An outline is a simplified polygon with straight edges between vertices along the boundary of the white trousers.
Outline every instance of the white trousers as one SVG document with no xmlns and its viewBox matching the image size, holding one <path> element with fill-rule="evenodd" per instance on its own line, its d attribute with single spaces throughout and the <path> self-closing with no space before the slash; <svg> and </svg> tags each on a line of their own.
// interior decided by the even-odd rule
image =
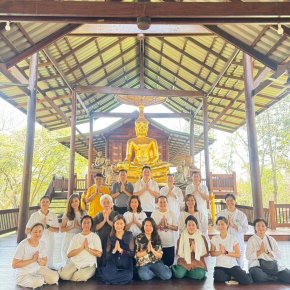
<svg viewBox="0 0 290 290">
<path fill-rule="evenodd" d="M 81 281 L 86 281 L 92 277 L 95 273 L 96 269 L 96 265 L 90 266 L 92 267 L 87 267 L 79 269 L 77 268 L 73 262 L 70 262 L 64 266 L 60 271 L 59 269 L 59 275 L 62 280 Z"/>
<path fill-rule="evenodd" d="M 17 276 L 16 280 L 16 284 L 23 287 L 33 288 L 34 289 L 43 286 L 44 284 L 48 284 L 52 285 L 57 283 L 59 279 L 59 276 L 57 272 L 50 269 L 44 266 L 42 266 L 38 271 L 34 273 L 30 273 L 22 275 Z"/>
</svg>

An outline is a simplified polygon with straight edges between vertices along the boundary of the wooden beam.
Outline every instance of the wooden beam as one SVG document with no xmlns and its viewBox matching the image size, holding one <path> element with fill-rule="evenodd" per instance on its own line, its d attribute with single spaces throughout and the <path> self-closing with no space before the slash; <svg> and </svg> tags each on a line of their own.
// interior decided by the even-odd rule
<svg viewBox="0 0 290 290">
<path fill-rule="evenodd" d="M 7 67 L 9 68 L 13 66 L 22 60 L 28 57 L 34 53 L 48 46 L 48 45 L 62 37 L 75 29 L 81 25 L 78 24 L 68 24 L 68 25 L 61 29 L 51 34 L 45 38 L 41 40 L 34 45 L 21 52 L 15 56 L 9 59 L 6 63 Z M 30 2 L 24 1 L 28 4 Z M 0 7 L 1 7 L 1 3 L 0 2 Z M 1 12 L 1 8 L 0 9 Z"/>
<path fill-rule="evenodd" d="M 189 3 L 177 3 L 173 2 L 159 3 L 144 2 L 140 3 L 116 2 L 97 2 L 83 1 L 79 2 L 71 1 L 35 1 L 7 0 L 0 3 L 0 20 L 21 21 L 19 20 L 32 21 L 41 21 L 75 23 L 87 23 L 100 20 L 108 20 L 112 22 L 128 20 L 136 22 L 136 18 L 140 16 L 147 16 L 151 18 L 153 22 L 158 21 L 168 23 L 177 21 L 184 23 L 187 21 L 198 23 L 208 23 L 245 22 L 252 23 L 265 21 L 269 22 L 278 23 L 283 19 L 283 23 L 289 22 L 290 10 L 289 3 L 277 2 L 272 3 L 270 2 L 244 2 L 200 3 L 191 2 Z"/>
<path fill-rule="evenodd" d="M 204 152 L 205 164 L 206 182 L 207 187 L 210 188 L 210 172 L 209 153 L 209 147 L 208 128 L 208 109 L 207 111 L 208 106 L 207 102 L 207 98 L 205 95 L 203 98 L 203 123 L 204 141 Z"/>
<path fill-rule="evenodd" d="M 194 119 L 192 116 L 190 119 L 190 146 L 189 144 L 190 150 L 190 155 L 192 159 L 192 163 L 194 164 L 195 162 L 195 158 L 194 160 L 195 154 L 195 148 L 194 131 Z"/>
<path fill-rule="evenodd" d="M 260 82 L 257 86 L 253 88 L 252 96 L 254 96 L 269 86 L 282 75 L 285 73 L 287 73 L 287 71 L 290 67 L 290 61 L 287 62 L 287 63 L 280 65 L 279 65 L 277 69 L 269 78 L 262 82 L 260 80 Z"/>
<path fill-rule="evenodd" d="M 206 28 L 213 32 L 227 41 L 231 43 L 239 49 L 248 54 L 265 65 L 273 70 L 277 70 L 277 64 L 273 61 L 263 54 L 255 50 L 250 46 L 246 44 L 232 35 L 220 28 L 214 25 L 206 25 Z"/>
<path fill-rule="evenodd" d="M 68 87 L 72 94 L 73 91 L 73 88 L 65 74 L 63 72 L 55 58 L 52 56 L 48 50 L 49 49 L 43 49 L 43 51 L 51 62 L 58 73 L 62 78 L 65 83 Z M 87 115 L 89 115 L 89 112 L 87 108 L 82 100 L 78 94 L 76 94 L 77 99 L 79 103 L 80 103 L 84 110 Z"/>
<path fill-rule="evenodd" d="M 76 92 L 74 91 L 72 92 L 71 111 L 71 126 L 70 145 L 70 154 L 69 173 L 69 177 L 68 190 L 67 199 L 73 193 L 75 185 L 75 176 L 74 172 L 75 160 L 75 155 L 76 127 L 76 113 L 77 103 Z"/>
<path fill-rule="evenodd" d="M 159 90 L 155 89 L 151 90 L 139 88 L 138 89 L 130 88 L 111 87 L 105 86 L 77 86 L 76 91 L 80 93 L 85 93 L 108 94 L 124 95 L 145 96 L 153 96 L 176 97 L 192 97 L 194 98 L 203 96 L 204 94 L 203 92 L 193 91 L 189 91 L 183 90 L 185 91 L 177 90 Z"/>
<path fill-rule="evenodd" d="M 251 179 L 252 197 L 254 208 L 254 218 L 264 218 L 263 201 L 262 196 L 261 177 L 260 172 L 258 151 L 257 136 L 255 118 L 255 109 L 254 100 L 252 94 L 254 81 L 253 78 L 253 73 L 252 60 L 249 55 L 244 54 L 243 62 L 244 64 L 244 77 L 245 97 L 246 119 L 247 128 L 248 144 L 249 155 L 250 171 Z"/>
<path fill-rule="evenodd" d="M 93 130 L 94 120 L 93 115 L 90 115 L 89 124 L 89 140 L 88 157 L 88 166 L 87 183 L 87 187 L 90 187 L 92 184 L 92 174 L 93 156 L 93 150 L 94 146 L 93 141 Z"/>
<path fill-rule="evenodd" d="M 138 117 L 138 111 L 135 111 L 131 113 L 116 113 L 110 112 L 106 113 L 102 112 L 92 112 L 92 113 L 94 116 L 99 118 L 101 117 L 124 118 L 134 118 Z M 191 115 L 188 113 L 145 113 L 145 116 L 148 118 L 187 118 L 185 119 L 191 118 Z"/>
<path fill-rule="evenodd" d="M 35 128 L 36 112 L 36 104 L 37 82 L 37 69 L 38 57 L 37 53 L 32 56 L 29 77 L 29 92 L 30 92 L 28 109 L 27 118 L 27 128 L 25 149 L 24 160 L 23 172 L 22 189 L 20 205 L 19 210 L 18 229 L 17 234 L 17 243 L 21 242 L 25 237 L 25 231 L 26 225 L 28 221 L 29 209 L 30 195 L 32 172 L 32 168 L 34 145 Z"/>
</svg>

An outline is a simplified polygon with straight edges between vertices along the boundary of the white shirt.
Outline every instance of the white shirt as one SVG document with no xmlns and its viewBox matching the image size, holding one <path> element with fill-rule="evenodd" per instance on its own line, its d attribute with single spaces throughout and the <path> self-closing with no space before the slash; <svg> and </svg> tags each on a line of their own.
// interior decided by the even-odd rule
<svg viewBox="0 0 290 290">
<path fill-rule="evenodd" d="M 198 224 L 198 226 L 202 234 L 207 237 L 208 235 L 208 220 L 206 216 L 200 212 L 196 212 L 194 215 L 194 216 L 197 220 Z M 180 233 L 184 230 L 186 226 L 185 223 L 186 218 L 190 215 L 188 212 L 182 211 L 180 214 L 178 221 L 178 226 Z"/>
<path fill-rule="evenodd" d="M 174 186 L 172 193 L 175 195 L 168 195 L 169 191 L 169 187 L 167 186 L 163 187 L 162 187 L 160 191 L 160 196 L 165 196 L 167 197 L 168 205 L 168 209 L 175 213 L 178 220 L 178 218 L 180 214 L 180 212 L 184 207 L 184 197 L 182 191 L 179 187 Z"/>
<path fill-rule="evenodd" d="M 155 197 L 147 190 L 141 195 L 139 197 L 143 211 L 148 212 L 153 212 L 153 211 L 155 208 Z M 141 190 L 145 187 L 145 182 L 142 178 L 135 183 L 134 189 L 134 193 L 135 193 Z M 148 183 L 150 189 L 154 191 L 159 193 L 159 187 L 157 182 L 151 179 L 150 179 Z"/>
<path fill-rule="evenodd" d="M 223 210 L 218 213 L 216 219 L 216 221 L 218 217 L 222 216 L 228 219 L 230 215 L 235 225 L 237 225 L 238 229 L 236 229 L 230 226 L 228 228 L 228 233 L 229 233 L 234 236 L 238 239 L 241 252 L 243 252 L 245 248 L 244 238 L 244 234 L 248 231 L 248 223 L 247 216 L 241 211 L 236 208 L 234 212 L 230 212 L 226 209 Z"/>
<path fill-rule="evenodd" d="M 73 237 L 71 241 L 68 249 L 67 254 L 71 251 L 75 249 L 80 248 L 84 242 L 85 238 L 87 238 L 89 248 L 102 252 L 102 248 L 101 241 L 98 235 L 95 233 L 90 232 L 89 234 L 85 236 L 81 233 L 77 234 Z M 79 254 L 70 258 L 70 261 L 72 261 L 78 269 L 89 267 L 96 265 L 96 257 L 88 252 L 87 250 L 83 249 Z"/>
<path fill-rule="evenodd" d="M 276 241 L 273 237 L 265 235 L 266 236 L 262 239 L 258 236 L 255 234 L 251 237 L 250 237 L 247 243 L 246 253 L 246 257 L 249 262 L 248 261 L 248 266 L 249 268 L 253 267 L 260 266 L 258 259 L 263 259 L 269 261 L 279 260 L 281 258 L 281 254 Z M 264 253 L 259 256 L 257 256 L 257 251 L 261 249 L 260 248 L 263 241 L 267 251 L 271 253 L 273 257 L 270 256 L 265 253 Z M 282 271 L 287 268 L 286 267 L 278 262 L 278 271 Z M 267 238 L 267 236 L 269 238 L 269 242 Z M 269 243 L 270 240 L 270 245 Z M 272 246 L 272 251 L 271 249 Z"/>
<path fill-rule="evenodd" d="M 162 230 L 158 229 L 158 233 L 160 237 L 162 246 L 162 248 L 171 247 L 175 246 L 175 231 L 167 229 L 166 230 Z M 157 225 L 161 222 L 161 219 L 165 216 L 169 225 L 172 225 L 177 226 L 177 220 L 175 215 L 172 211 L 168 211 L 163 213 L 158 210 L 154 210 L 151 216 L 153 218 Z"/>
<path fill-rule="evenodd" d="M 195 192 L 195 185 L 192 184 L 192 183 L 187 186 L 185 191 L 185 195 L 191 194 L 195 195 L 194 196 L 196 200 L 197 206 L 198 211 L 202 212 L 205 216 L 208 216 L 207 201 L 203 199 L 201 195 L 196 193 L 193 194 L 194 190 Z M 198 187 L 198 188 L 201 192 L 207 196 L 209 196 L 209 194 L 208 189 L 206 185 L 200 184 Z"/>
<path fill-rule="evenodd" d="M 16 249 L 15 253 L 14 258 L 18 260 L 27 260 L 32 258 L 34 254 L 38 251 L 40 256 L 38 257 L 43 258 L 47 257 L 47 253 L 45 248 L 45 244 L 43 241 L 39 241 L 39 242 L 38 246 L 34 247 L 29 244 L 28 238 L 27 238 L 22 241 L 19 244 Z M 16 275 L 19 276 L 24 275 L 30 273 L 36 273 L 41 267 L 36 261 L 32 263 L 23 267 L 19 268 L 16 269 Z"/>
<path fill-rule="evenodd" d="M 137 216 L 136 217 L 136 221 L 142 225 L 143 220 L 147 217 L 145 213 L 146 212 L 141 211 L 133 214 L 132 212 L 128 211 L 126 212 L 125 212 L 123 216 L 125 219 L 127 225 L 132 222 L 133 218 L 133 215 Z M 132 224 L 128 230 L 132 232 L 134 237 L 141 233 L 141 229 L 135 224 Z"/>
<path fill-rule="evenodd" d="M 81 219 L 83 215 L 84 217 L 84 213 L 82 216 L 79 210 L 75 215 L 75 218 L 74 220 L 71 220 L 68 218 L 66 213 L 63 214 L 62 221 L 67 220 L 66 228 L 67 227 L 69 227 L 73 225 L 75 219 L 76 221 L 77 221 L 80 226 L 81 224 Z M 73 227 L 73 228 L 66 232 L 67 233 L 76 234 L 81 232 L 81 228 L 77 227 Z"/>
<path fill-rule="evenodd" d="M 234 246 L 238 244 L 238 241 L 236 237 L 231 235 L 228 233 L 226 238 L 224 239 L 221 238 L 220 235 L 213 236 L 211 240 L 211 244 L 214 245 L 216 251 L 219 251 L 220 247 L 220 244 L 223 245 L 228 252 L 233 252 L 234 250 Z M 218 267 L 231 268 L 235 266 L 238 266 L 237 259 L 233 257 L 229 257 L 228 255 L 221 254 L 223 255 L 217 256 L 216 257 L 216 265 L 214 266 Z"/>
<path fill-rule="evenodd" d="M 36 211 L 38 212 L 33 213 L 30 217 L 26 227 L 31 229 L 34 224 L 43 222 L 43 218 L 46 217 L 46 224 L 52 227 L 59 227 L 58 219 L 57 215 L 49 211 L 47 215 L 45 216 L 41 211 L 41 210 Z M 46 250 L 48 255 L 48 262 L 47 266 L 52 268 L 53 264 L 53 259 L 54 239 L 54 232 L 49 231 L 48 229 L 44 229 L 44 231 L 41 240 L 45 242 L 46 246 Z M 30 235 L 27 236 L 30 237 Z"/>
</svg>

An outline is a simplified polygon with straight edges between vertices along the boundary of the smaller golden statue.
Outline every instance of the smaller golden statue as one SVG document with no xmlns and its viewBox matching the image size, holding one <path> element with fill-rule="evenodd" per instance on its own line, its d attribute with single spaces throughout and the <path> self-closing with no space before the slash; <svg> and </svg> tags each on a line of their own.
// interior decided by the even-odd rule
<svg viewBox="0 0 290 290">
<path fill-rule="evenodd" d="M 97 158 L 96 156 L 95 162 L 92 166 L 92 169 L 95 169 L 98 173 L 102 173 L 102 168 L 105 164 L 106 158 L 102 156 L 102 151 L 98 151 L 97 154 Z"/>
<path fill-rule="evenodd" d="M 157 141 L 154 139 L 147 137 L 149 123 L 144 115 L 144 106 L 139 106 L 139 110 L 140 110 L 138 119 L 135 122 L 135 127 L 136 137 L 128 140 L 126 150 L 126 158 L 124 161 L 117 164 L 118 170 L 123 169 L 127 170 L 128 174 L 128 182 L 136 182 L 141 176 L 142 166 L 147 165 L 151 167 L 152 177 L 158 182 L 166 182 L 166 176 L 169 172 L 169 168 L 170 164 L 159 160 L 159 153 Z"/>
</svg>

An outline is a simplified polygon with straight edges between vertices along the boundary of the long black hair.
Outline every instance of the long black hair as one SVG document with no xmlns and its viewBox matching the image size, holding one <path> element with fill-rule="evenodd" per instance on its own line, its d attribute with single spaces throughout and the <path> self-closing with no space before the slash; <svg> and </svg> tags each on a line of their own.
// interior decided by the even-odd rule
<svg viewBox="0 0 290 290">
<path fill-rule="evenodd" d="M 71 206 L 71 204 L 74 198 L 77 198 L 79 200 L 79 204 L 78 209 L 80 212 L 82 217 L 83 213 L 83 210 L 81 208 L 81 203 L 80 198 L 78 194 L 72 194 L 69 198 L 68 202 L 67 203 L 66 211 L 66 215 L 69 220 L 74 220 L 75 218 L 75 214 L 74 210 Z"/>
<path fill-rule="evenodd" d="M 193 194 L 189 194 L 185 196 L 185 212 L 188 212 L 188 207 L 186 203 L 189 199 L 191 197 L 193 198 L 195 202 L 194 209 L 195 212 L 198 212 L 197 204 L 196 199 Z"/>
<path fill-rule="evenodd" d="M 151 234 L 151 240 L 152 244 L 160 244 L 161 242 L 157 229 L 157 226 L 153 218 L 152 217 L 148 217 L 143 220 L 141 229 L 142 233 L 146 234 L 145 233 L 144 227 L 146 222 L 150 222 L 153 228 L 153 232 Z"/>
<path fill-rule="evenodd" d="M 124 217 L 122 216 L 124 215 L 119 214 L 118 215 L 114 217 L 113 222 L 112 229 L 110 235 L 110 237 L 114 237 L 116 235 L 116 231 L 114 226 L 117 221 L 119 220 L 123 220 L 124 224 L 124 233 L 125 231 L 126 225 L 126 221 Z"/>
<path fill-rule="evenodd" d="M 137 213 L 140 213 L 142 210 L 140 198 L 136 195 L 131 195 L 129 199 L 128 204 L 127 210 L 130 212 L 132 212 L 132 208 L 131 208 L 130 204 L 133 199 L 136 199 L 138 202 Z"/>
</svg>

